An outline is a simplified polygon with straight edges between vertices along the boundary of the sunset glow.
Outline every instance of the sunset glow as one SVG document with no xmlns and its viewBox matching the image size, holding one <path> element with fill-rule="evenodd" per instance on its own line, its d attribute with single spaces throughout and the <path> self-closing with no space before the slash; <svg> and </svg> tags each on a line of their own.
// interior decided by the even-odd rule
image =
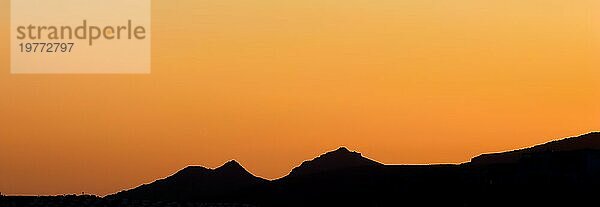
<svg viewBox="0 0 600 207">
<path fill-rule="evenodd" d="M 273 179 L 287 175 L 293 167 L 326 151 L 346 146 L 382 163 L 399 164 L 462 163 L 479 154 L 514 149 L 599 130 L 600 120 L 600 2 L 595 0 L 463 0 L 445 1 L 399 0 L 300 0 L 288 1 L 274 0 L 220 1 L 188 0 L 172 1 L 158 0 L 152 1 L 152 72 L 144 75 L 26 75 L 10 74 L 10 0 L 0 0 L 0 169 L 0 191 L 4 194 L 63 194 L 84 192 L 105 195 L 165 177 L 188 165 L 219 166 L 233 158 L 257 176 Z"/>
</svg>

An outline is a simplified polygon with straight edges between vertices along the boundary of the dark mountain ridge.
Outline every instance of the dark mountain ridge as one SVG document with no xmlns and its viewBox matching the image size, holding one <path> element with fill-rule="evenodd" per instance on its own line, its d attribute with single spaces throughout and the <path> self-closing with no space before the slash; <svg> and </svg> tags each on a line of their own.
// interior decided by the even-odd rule
<svg viewBox="0 0 600 207">
<path fill-rule="evenodd" d="M 232 160 L 217 168 L 211 169 L 199 166 L 189 166 L 166 178 L 128 190 L 117 193 L 107 197 L 152 200 L 188 200 L 192 198 L 199 200 L 211 200 L 221 197 L 230 192 L 243 189 L 251 186 L 267 182 L 267 180 L 255 176 L 247 171 L 236 161 Z"/>
<path fill-rule="evenodd" d="M 571 137 L 546 143 L 528 148 L 506 152 L 486 154 L 481 155 L 476 157 L 471 160 L 470 164 L 480 165 L 489 164 L 504 164 L 515 163 L 527 156 L 537 153 L 562 152 L 581 150 L 600 150 L 600 132 L 594 132 L 576 137 Z"/>
<path fill-rule="evenodd" d="M 455 165 L 385 165 L 363 157 L 360 153 L 341 148 L 304 162 L 292 170 L 288 176 L 272 181 L 256 177 L 247 171 L 237 162 L 231 161 L 216 169 L 210 169 L 198 166 L 187 167 L 166 178 L 109 196 L 100 199 L 100 203 L 134 203 L 141 204 L 150 203 L 154 206 L 281 206 L 465 206 L 588 206 L 594 202 L 600 186 L 600 133 L 596 132 L 579 136 L 546 143 L 529 148 L 502 153 L 487 154 L 473 158 L 472 162 Z M 15 199 L 12 202 L 27 203 L 28 198 Z"/>
<path fill-rule="evenodd" d="M 380 166 L 384 164 L 382 164 L 364 157 L 363 157 L 361 153 L 355 152 L 349 150 L 345 147 L 341 147 L 334 151 L 328 152 L 314 159 L 308 161 L 304 161 L 301 165 L 293 169 L 289 175 L 290 176 L 298 176 L 311 174 L 340 169 L 357 167 L 374 166 Z"/>
</svg>

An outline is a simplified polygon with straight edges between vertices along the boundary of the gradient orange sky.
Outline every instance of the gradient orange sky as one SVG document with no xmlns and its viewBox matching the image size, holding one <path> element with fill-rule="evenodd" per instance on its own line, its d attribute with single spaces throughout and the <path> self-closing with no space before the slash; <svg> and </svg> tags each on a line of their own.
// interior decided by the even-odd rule
<svg viewBox="0 0 600 207">
<path fill-rule="evenodd" d="M 0 192 L 7 194 L 60 194 L 85 192 L 104 195 L 164 177 L 188 165 L 218 166 L 230 159 L 237 159 L 250 171 L 261 177 L 276 178 L 283 176 L 302 161 L 343 145 L 381 162 L 395 164 L 461 163 L 478 154 L 519 148 L 600 129 L 600 0 L 431 0 L 292 0 L 207 1 L 203 0 L 153 1 L 152 75 L 11 75 L 9 65 L 9 0 L 0 0 L 0 161 Z"/>
</svg>

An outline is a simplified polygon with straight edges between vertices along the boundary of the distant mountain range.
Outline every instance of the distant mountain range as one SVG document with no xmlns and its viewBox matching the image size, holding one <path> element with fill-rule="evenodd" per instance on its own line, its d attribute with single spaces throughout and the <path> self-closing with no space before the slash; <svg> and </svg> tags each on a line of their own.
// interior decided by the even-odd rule
<svg viewBox="0 0 600 207">
<path fill-rule="evenodd" d="M 305 162 L 293 169 L 289 175 L 275 180 L 267 180 L 254 176 L 235 161 L 230 161 L 215 169 L 209 169 L 198 166 L 187 167 L 168 177 L 160 180 L 98 199 L 102 202 L 147 204 L 151 206 L 253 206 L 463 206 L 591 206 L 600 190 L 600 133 L 591 133 L 584 135 L 551 142 L 524 149 L 501 153 L 487 154 L 475 157 L 471 162 L 455 165 L 385 165 L 364 157 L 360 153 L 351 151 L 343 147 Z"/>
</svg>

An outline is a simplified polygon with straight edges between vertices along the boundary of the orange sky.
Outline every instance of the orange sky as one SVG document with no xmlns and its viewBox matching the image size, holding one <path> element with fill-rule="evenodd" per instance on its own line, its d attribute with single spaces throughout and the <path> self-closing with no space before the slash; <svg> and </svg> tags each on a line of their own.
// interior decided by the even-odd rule
<svg viewBox="0 0 600 207">
<path fill-rule="evenodd" d="M 273 178 L 284 176 L 297 164 L 343 144 L 381 162 L 392 164 L 419 163 L 461 163 L 480 153 L 518 148 L 600 129 L 600 2 L 593 0 L 466 0 L 444 1 L 398 0 L 293 0 L 201 1 L 195 0 L 153 1 L 152 75 L 11 75 L 9 65 L 9 0 L 0 0 L 0 171 L 0 192 L 7 194 L 55 194 L 89 192 L 102 195 L 133 187 L 170 174 L 187 165 L 217 166 L 231 159 L 237 159 L 250 171 L 259 176 Z"/>
</svg>

